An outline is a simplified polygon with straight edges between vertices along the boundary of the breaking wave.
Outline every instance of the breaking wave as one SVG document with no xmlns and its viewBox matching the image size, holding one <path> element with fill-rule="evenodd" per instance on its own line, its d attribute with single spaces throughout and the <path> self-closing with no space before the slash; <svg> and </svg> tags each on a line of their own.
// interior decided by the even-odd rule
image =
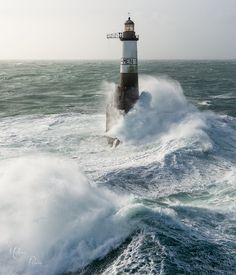
<svg viewBox="0 0 236 275">
<path fill-rule="evenodd" d="M 1 217 L 0 256 L 1 274 L 56 274 L 68 271 L 76 271 L 96 258 L 103 257 L 112 249 L 118 246 L 129 234 L 131 229 L 126 216 L 122 214 L 121 208 L 127 205 L 127 198 L 118 196 L 106 190 L 90 185 L 87 179 L 78 169 L 77 165 L 72 161 L 45 156 L 36 156 L 8 160 L 1 163 L 0 176 L 0 194 L 1 206 L 0 213 Z"/>
<path fill-rule="evenodd" d="M 140 96 L 139 100 L 134 107 L 126 116 L 121 118 L 117 126 L 113 127 L 109 133 L 111 136 L 115 136 L 126 143 L 137 144 L 152 142 L 162 138 L 169 139 L 173 139 L 194 138 L 200 140 L 205 151 L 211 149 L 211 141 L 205 130 L 207 129 L 206 115 L 198 111 L 196 107 L 189 103 L 184 96 L 183 91 L 179 83 L 170 79 L 158 78 L 147 76 L 143 76 L 141 80 L 140 90 L 143 91 Z"/>
</svg>

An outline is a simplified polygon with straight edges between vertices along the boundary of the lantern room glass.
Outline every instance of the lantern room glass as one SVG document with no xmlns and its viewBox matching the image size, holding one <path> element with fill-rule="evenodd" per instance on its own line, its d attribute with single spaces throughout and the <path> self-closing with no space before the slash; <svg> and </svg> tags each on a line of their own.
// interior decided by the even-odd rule
<svg viewBox="0 0 236 275">
<path fill-rule="evenodd" d="M 134 24 L 125 24 L 125 31 L 134 31 Z"/>
</svg>

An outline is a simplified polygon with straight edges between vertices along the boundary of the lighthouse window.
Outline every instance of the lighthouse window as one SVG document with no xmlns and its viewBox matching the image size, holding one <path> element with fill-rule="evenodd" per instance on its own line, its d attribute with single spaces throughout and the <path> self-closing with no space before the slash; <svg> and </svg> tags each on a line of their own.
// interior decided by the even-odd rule
<svg viewBox="0 0 236 275">
<path fill-rule="evenodd" d="M 134 31 L 134 24 L 128 24 L 126 25 L 125 26 L 125 31 Z"/>
</svg>

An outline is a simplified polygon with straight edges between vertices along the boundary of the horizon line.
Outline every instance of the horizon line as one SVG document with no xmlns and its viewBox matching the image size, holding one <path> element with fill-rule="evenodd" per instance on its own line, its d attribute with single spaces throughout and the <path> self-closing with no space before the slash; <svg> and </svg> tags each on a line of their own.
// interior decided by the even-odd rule
<svg viewBox="0 0 236 275">
<path fill-rule="evenodd" d="M 110 61 L 114 61 L 118 62 L 121 60 L 119 59 L 80 59 L 76 58 L 72 59 L 50 59 L 52 58 L 45 59 L 41 59 L 37 58 L 33 59 L 29 58 L 12 58 L 8 59 L 0 59 L 0 62 L 11 62 L 24 61 L 28 62 L 35 61 L 55 61 L 60 62 L 67 61 L 71 62 L 72 61 L 83 61 L 87 62 L 96 61 L 104 61 L 102 62 Z M 146 58 L 142 59 L 139 59 L 140 62 L 145 61 L 236 61 L 236 58 L 169 58 L 171 59 L 165 58 L 150 58 L 144 59 Z"/>
</svg>

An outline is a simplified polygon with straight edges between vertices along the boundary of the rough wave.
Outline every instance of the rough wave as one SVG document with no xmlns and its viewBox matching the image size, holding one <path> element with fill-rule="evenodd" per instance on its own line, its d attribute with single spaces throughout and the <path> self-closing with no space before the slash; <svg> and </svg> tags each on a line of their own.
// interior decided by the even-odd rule
<svg viewBox="0 0 236 275">
<path fill-rule="evenodd" d="M 109 149 L 103 136 L 105 128 L 105 116 L 101 114 L 80 114 L 70 113 L 54 115 L 6 117 L 0 121 L 0 141 L 4 145 L 1 151 L 0 172 L 1 227 L 0 232 L 0 274 L 60 274 L 64 272 L 90 270 L 92 274 L 98 267 L 105 274 L 115 274 L 119 272 L 142 273 L 199 273 L 210 272 L 221 275 L 224 270 L 236 270 L 235 261 L 235 171 L 236 163 L 235 159 L 236 123 L 235 118 L 200 111 L 187 101 L 179 83 L 169 79 L 158 78 L 143 76 L 139 86 L 144 92 L 134 109 L 113 129 L 112 133 L 122 139 L 123 143 L 115 149 Z M 113 84 L 107 88 L 115 88 Z"/>
<path fill-rule="evenodd" d="M 1 274 L 55 274 L 68 271 L 76 271 L 96 258 L 103 257 L 112 249 L 118 246 L 129 234 L 131 229 L 126 219 L 119 211 L 128 202 L 125 197 L 120 197 L 100 188 L 92 187 L 73 161 L 45 156 L 38 157 L 34 156 L 9 160 L 2 162 L 0 168 L 1 232 L 0 236 Z"/>
</svg>

